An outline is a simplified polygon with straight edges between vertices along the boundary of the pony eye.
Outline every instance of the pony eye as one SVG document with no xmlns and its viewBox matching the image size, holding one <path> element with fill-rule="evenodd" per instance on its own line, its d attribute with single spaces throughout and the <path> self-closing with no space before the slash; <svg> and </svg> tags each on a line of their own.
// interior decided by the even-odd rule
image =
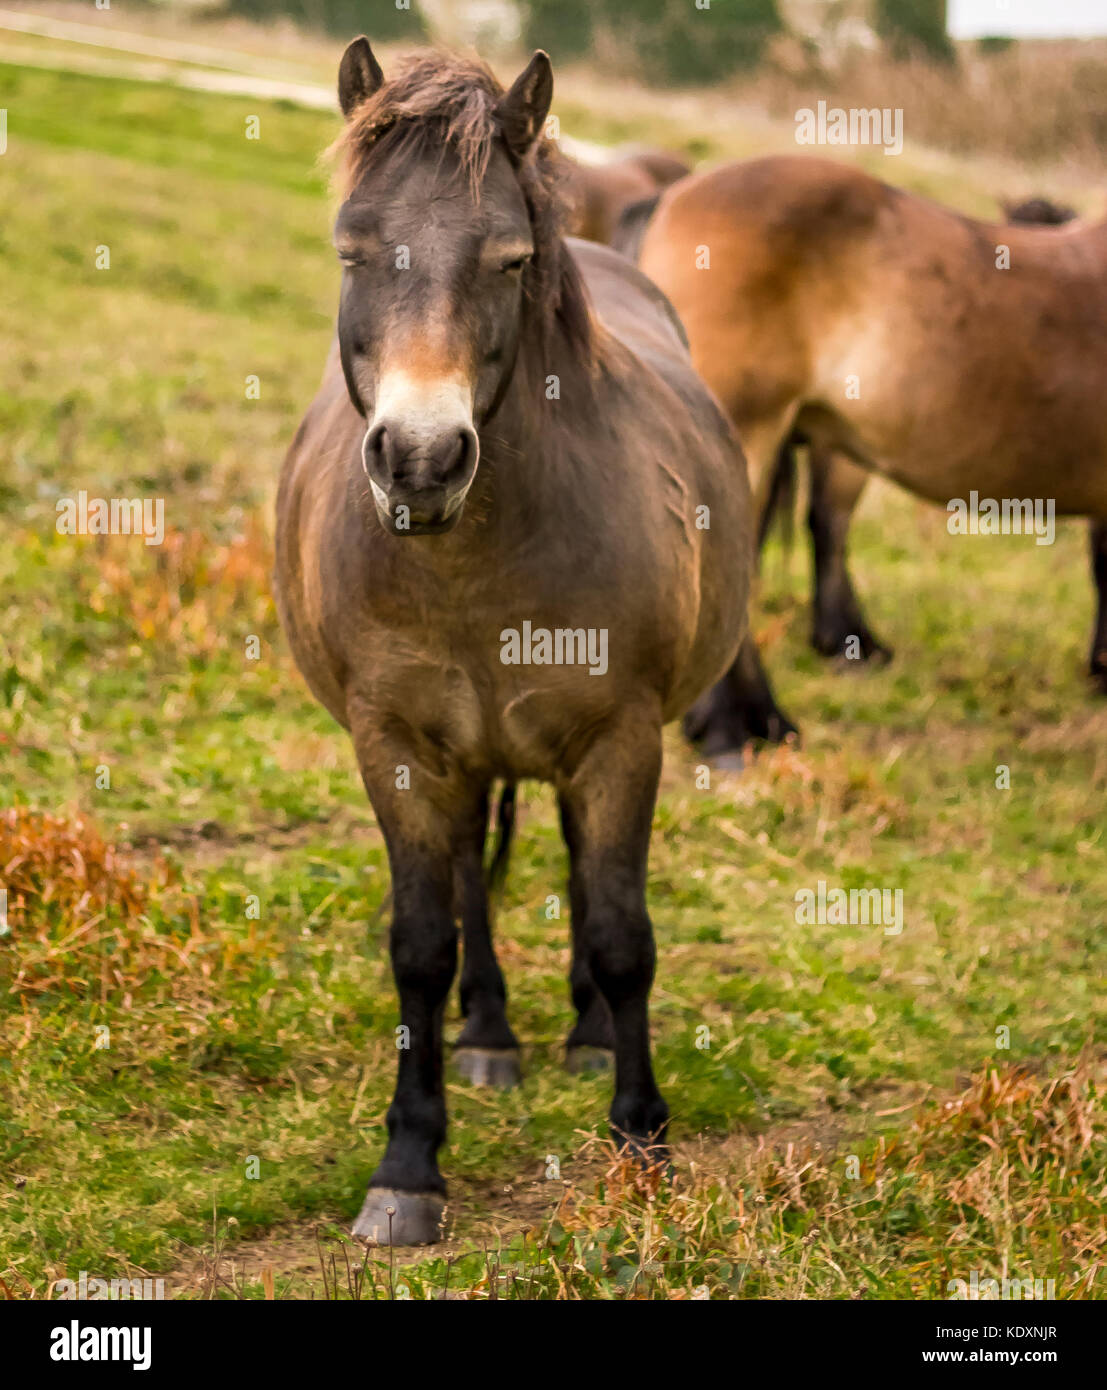
<svg viewBox="0 0 1107 1390">
<path fill-rule="evenodd" d="M 501 264 L 500 271 L 505 274 L 520 272 L 532 258 L 529 253 L 521 256 L 515 257 Z"/>
</svg>

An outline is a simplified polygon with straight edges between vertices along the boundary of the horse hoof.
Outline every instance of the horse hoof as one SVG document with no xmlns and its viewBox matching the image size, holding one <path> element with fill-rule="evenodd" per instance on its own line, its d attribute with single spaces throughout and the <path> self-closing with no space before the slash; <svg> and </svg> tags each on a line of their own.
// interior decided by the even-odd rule
<svg viewBox="0 0 1107 1390">
<path fill-rule="evenodd" d="M 611 1049 L 582 1044 L 567 1047 L 565 1064 L 567 1071 L 573 1074 L 584 1074 L 608 1070 L 613 1066 L 614 1054 Z"/>
<path fill-rule="evenodd" d="M 455 1049 L 454 1059 L 458 1072 L 473 1085 L 506 1089 L 518 1085 L 521 1080 L 521 1070 L 517 1048 L 488 1048 L 468 1046 L 460 1046 Z"/>
<path fill-rule="evenodd" d="M 717 771 L 739 773 L 744 772 L 745 760 L 743 754 L 740 750 L 731 750 L 711 757 L 711 761 Z"/>
<path fill-rule="evenodd" d="M 409 1193 L 381 1187 L 370 1187 L 361 1210 L 352 1228 L 352 1236 L 380 1246 L 432 1245 L 441 1239 L 446 1199 L 439 1193 Z"/>
</svg>

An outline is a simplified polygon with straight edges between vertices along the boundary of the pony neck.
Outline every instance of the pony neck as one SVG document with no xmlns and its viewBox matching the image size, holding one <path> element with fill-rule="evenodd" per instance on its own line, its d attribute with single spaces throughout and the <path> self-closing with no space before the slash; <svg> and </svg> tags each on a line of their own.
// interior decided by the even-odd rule
<svg viewBox="0 0 1107 1390">
<path fill-rule="evenodd" d="M 597 415 L 597 374 L 603 358 L 598 353 L 596 361 L 582 362 L 561 323 L 554 324 L 545 344 L 535 340 L 521 342 L 511 376 L 498 406 L 479 429 L 481 453 L 506 462 L 520 457 L 551 458 L 559 454 L 567 441 Z M 593 331 L 599 333 L 599 325 L 593 323 Z"/>
<path fill-rule="evenodd" d="M 550 250 L 559 268 L 557 286 L 547 287 L 547 293 L 557 293 L 556 308 L 534 304 L 524 316 L 516 357 L 500 401 L 480 431 L 483 443 L 486 433 L 492 445 L 496 440 L 528 453 L 571 432 L 570 425 L 588 420 L 596 413 L 596 389 L 605 359 L 604 330 L 596 317 L 583 277 L 564 240 L 558 237 Z"/>
</svg>

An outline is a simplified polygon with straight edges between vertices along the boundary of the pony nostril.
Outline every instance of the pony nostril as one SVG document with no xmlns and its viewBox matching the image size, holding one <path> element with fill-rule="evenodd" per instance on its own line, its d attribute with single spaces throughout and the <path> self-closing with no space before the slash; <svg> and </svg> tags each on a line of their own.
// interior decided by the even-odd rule
<svg viewBox="0 0 1107 1390">
<path fill-rule="evenodd" d="M 388 459 L 390 450 L 390 439 L 386 425 L 382 423 L 372 428 L 365 438 L 363 449 L 363 465 L 367 473 L 373 465 L 385 476 L 389 475 Z"/>
<path fill-rule="evenodd" d="M 458 433 L 448 471 L 449 476 L 463 476 L 470 471 L 476 460 L 477 446 L 476 434 L 470 428 L 462 428 Z"/>
</svg>

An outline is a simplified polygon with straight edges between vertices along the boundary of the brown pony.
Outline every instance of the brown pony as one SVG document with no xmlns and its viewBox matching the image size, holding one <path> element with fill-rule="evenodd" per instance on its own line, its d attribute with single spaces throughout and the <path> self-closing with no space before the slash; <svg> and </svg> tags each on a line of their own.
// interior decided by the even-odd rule
<svg viewBox="0 0 1107 1390">
<path fill-rule="evenodd" d="M 568 198 L 572 208 L 571 229 L 574 235 L 606 244 L 615 244 L 616 231 L 624 214 L 630 206 L 656 199 L 663 190 L 690 172 L 690 167 L 680 159 L 663 151 L 641 150 L 621 155 L 607 163 L 597 165 L 568 161 Z"/>
<path fill-rule="evenodd" d="M 1090 667 L 1107 689 L 1107 418 L 1100 404 L 1107 365 L 1107 224 L 1006 227 L 972 220 L 844 166 L 816 158 L 776 157 L 725 166 L 682 181 L 663 195 L 643 241 L 639 265 L 669 296 L 687 328 L 695 363 L 735 421 L 749 461 L 760 512 L 764 509 L 779 448 L 797 433 L 823 455 L 843 461 L 844 494 L 824 499 L 834 515 L 846 518 L 868 470 L 880 472 L 922 497 L 943 504 L 969 497 L 1037 500 L 1063 514 L 1091 516 L 1093 565 L 1100 603 Z M 716 692 L 713 722 L 725 717 L 729 703 Z M 860 614 L 844 609 L 846 624 L 858 635 Z"/>
<path fill-rule="evenodd" d="M 811 644 L 821 655 L 848 655 L 858 660 L 890 659 L 892 651 L 873 634 L 855 593 L 847 562 L 847 542 L 852 516 L 871 474 L 834 449 L 816 446 L 797 430 L 777 455 L 773 478 L 760 519 L 759 542 L 763 542 L 777 512 L 785 511 L 788 524 L 794 503 L 798 452 L 805 447 L 810 481 L 807 520 L 812 545 L 813 611 Z M 1061 225 L 1076 218 L 1075 211 L 1042 198 L 1033 198 L 1020 203 L 1003 205 L 1008 222 L 1018 225 Z"/>
<path fill-rule="evenodd" d="M 572 997 L 577 1013 L 568 1055 L 613 1047 L 616 1085 L 610 1116 L 614 1133 L 650 1162 L 663 1155 L 667 1112 L 651 1071 L 647 1003 L 656 957 L 645 897 L 648 845 L 661 760 L 661 731 L 751 643 L 744 639 L 752 546 L 749 484 L 729 423 L 695 373 L 671 306 L 642 275 L 608 248 L 562 240 L 556 153 L 540 135 L 553 91 L 549 59 L 540 51 L 506 94 L 484 66 L 430 55 L 410 61 L 387 83 L 364 37 L 347 48 L 339 73 L 346 183 L 333 239 L 343 268 L 337 335 L 322 382 L 285 460 L 278 500 L 276 581 L 281 618 L 295 657 L 315 695 L 351 734 L 360 770 L 386 842 L 392 877 L 391 957 L 400 1000 L 398 1074 L 385 1151 L 353 1230 L 378 1242 L 421 1243 L 438 1239 L 446 1194 L 436 1156 L 446 1132 L 442 1053 L 443 1012 L 456 968 L 458 919 L 464 942 L 458 1063 L 471 1080 L 513 1080 L 519 1047 L 506 1017 L 504 981 L 493 952 L 482 864 L 492 784 L 530 776 L 555 785 L 571 864 Z"/>
</svg>

